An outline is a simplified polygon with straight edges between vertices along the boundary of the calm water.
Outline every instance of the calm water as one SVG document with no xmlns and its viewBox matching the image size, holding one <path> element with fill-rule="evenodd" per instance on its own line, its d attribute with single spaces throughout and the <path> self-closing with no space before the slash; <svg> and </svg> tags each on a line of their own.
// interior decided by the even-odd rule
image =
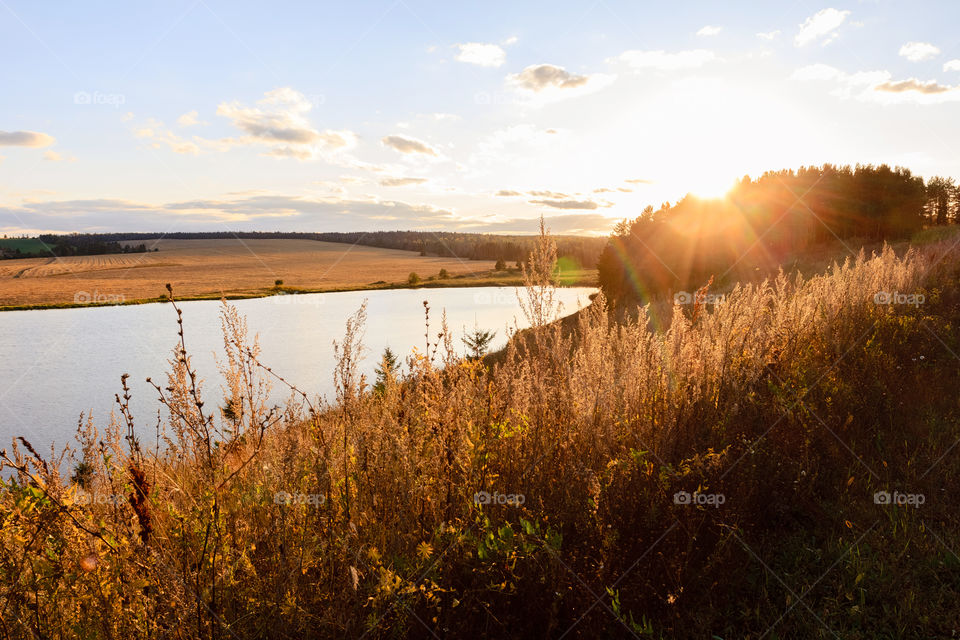
<svg viewBox="0 0 960 640">
<path fill-rule="evenodd" d="M 121 392 L 120 375 L 129 372 L 134 416 L 140 434 L 152 434 L 159 406 L 155 391 L 145 381 L 146 376 L 163 385 L 176 338 L 176 314 L 168 303 L 130 306 L 0 312 L 0 448 L 8 447 L 13 436 L 24 435 L 42 453 L 53 442 L 58 448 L 72 440 L 80 413 L 91 414 L 100 428 L 107 423 L 115 404 L 114 395 Z M 452 288 L 353 292 L 270 297 L 232 302 L 247 319 L 250 332 L 260 334 L 262 362 L 308 393 L 332 396 L 333 340 L 342 338 L 347 317 L 368 299 L 364 369 L 370 380 L 386 345 L 404 360 L 414 347 L 424 350 L 424 300 L 430 301 L 432 338 L 438 332 L 443 309 L 460 351 L 462 335 L 476 326 L 497 332 L 493 349 L 505 345 L 508 326 L 525 326 L 514 288 Z M 206 405 L 221 401 L 221 379 L 214 355 L 222 358 L 223 341 L 219 319 L 220 303 L 215 301 L 182 302 L 186 341 L 194 366 L 204 379 Z M 569 288 L 558 291 L 566 315 L 587 304 L 591 288 Z M 286 398 L 274 384 L 276 401 Z"/>
</svg>

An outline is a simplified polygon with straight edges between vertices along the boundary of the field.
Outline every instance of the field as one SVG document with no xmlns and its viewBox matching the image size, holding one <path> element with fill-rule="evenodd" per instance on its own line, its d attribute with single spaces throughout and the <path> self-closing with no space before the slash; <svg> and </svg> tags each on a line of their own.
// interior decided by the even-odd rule
<svg viewBox="0 0 960 640">
<path fill-rule="evenodd" d="M 424 257 L 414 252 L 303 240 L 160 240 L 154 244 L 160 251 L 143 254 L 106 255 L 0 261 L 0 307 L 70 304 L 75 302 L 128 301 L 156 298 L 163 295 L 166 283 L 171 283 L 178 297 L 210 297 L 265 294 L 274 289 L 275 280 L 282 280 L 284 288 L 302 290 L 352 289 L 403 284 L 413 271 L 424 281 L 437 277 L 441 269 L 446 269 L 453 283 L 474 284 L 463 277 L 487 276 L 494 267 L 493 261 L 470 261 L 453 258 Z"/>
<path fill-rule="evenodd" d="M 21 253 L 44 253 L 48 250 L 47 245 L 37 238 L 4 238 L 0 240 L 0 249 L 8 249 L 12 251 L 19 249 Z"/>
</svg>

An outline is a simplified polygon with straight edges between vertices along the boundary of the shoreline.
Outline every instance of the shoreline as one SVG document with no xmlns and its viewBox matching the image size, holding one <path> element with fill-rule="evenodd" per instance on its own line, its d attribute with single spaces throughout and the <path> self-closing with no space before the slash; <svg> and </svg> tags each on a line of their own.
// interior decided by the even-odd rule
<svg viewBox="0 0 960 640">
<path fill-rule="evenodd" d="M 441 280 L 426 280 L 414 285 L 403 282 L 390 283 L 384 282 L 371 283 L 364 285 L 316 288 L 282 286 L 258 291 L 225 293 L 209 293 L 174 297 L 179 302 L 210 300 L 241 300 L 270 297 L 281 295 L 298 295 L 324 293 L 339 293 L 361 291 L 412 289 L 451 288 L 516 287 L 523 286 L 523 277 L 517 274 L 498 276 L 493 274 L 479 275 L 456 276 Z M 169 297 L 163 297 L 127 299 L 104 302 L 57 302 L 14 305 L 0 305 L 0 312 L 110 307 L 163 303 L 168 301 Z M 559 287 L 599 287 L 595 270 L 589 270 L 584 274 L 561 276 Z"/>
</svg>

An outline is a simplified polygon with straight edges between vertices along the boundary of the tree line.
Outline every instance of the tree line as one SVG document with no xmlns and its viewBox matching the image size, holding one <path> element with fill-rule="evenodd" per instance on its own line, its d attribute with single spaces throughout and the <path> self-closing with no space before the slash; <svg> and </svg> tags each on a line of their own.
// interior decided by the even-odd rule
<svg viewBox="0 0 960 640">
<path fill-rule="evenodd" d="M 769 171 L 754 180 L 745 175 L 724 198 L 704 199 L 689 195 L 674 204 L 663 203 L 658 210 L 649 205 L 637 218 L 617 224 L 598 262 L 600 284 L 609 299 L 644 299 L 661 292 L 701 286 L 711 277 L 734 280 L 750 276 L 758 270 L 774 268 L 807 249 L 831 240 L 856 238 L 869 241 L 906 239 L 926 225 L 960 222 L 960 190 L 951 178 L 935 177 L 926 182 L 906 168 L 883 165 L 836 166 L 828 164 L 795 170 Z"/>
<path fill-rule="evenodd" d="M 124 252 L 119 242 L 145 242 L 144 250 L 148 250 L 147 241 L 161 239 L 183 240 L 198 239 L 301 239 L 361 245 L 418 252 L 422 255 L 453 257 L 469 260 L 494 260 L 514 263 L 525 261 L 533 248 L 535 237 L 531 236 L 435 231 L 316 232 L 245 231 L 218 231 L 214 232 L 173 232 L 169 233 L 139 232 L 51 235 L 42 236 L 43 241 L 52 246 L 60 244 L 82 247 L 100 245 L 113 247 L 115 253 Z M 605 237 L 567 236 L 555 236 L 559 257 L 588 269 L 594 268 L 607 241 Z M 64 253 L 59 255 L 83 255 L 78 253 Z"/>
</svg>

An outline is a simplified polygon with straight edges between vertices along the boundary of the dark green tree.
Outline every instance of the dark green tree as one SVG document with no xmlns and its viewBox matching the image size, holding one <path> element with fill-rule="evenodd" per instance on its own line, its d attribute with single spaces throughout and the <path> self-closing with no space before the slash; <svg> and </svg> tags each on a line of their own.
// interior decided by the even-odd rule
<svg viewBox="0 0 960 640">
<path fill-rule="evenodd" d="M 389 347 L 386 347 L 382 355 L 380 364 L 375 370 L 376 377 L 373 389 L 375 393 L 382 394 L 385 389 L 388 380 L 396 376 L 399 366 L 396 356 Z"/>
<path fill-rule="evenodd" d="M 496 335 L 495 330 L 494 332 L 483 330 L 476 326 L 473 331 L 465 335 L 463 339 L 463 344 L 467 347 L 469 357 L 476 359 L 480 359 L 487 353 L 492 342 Z"/>
</svg>

